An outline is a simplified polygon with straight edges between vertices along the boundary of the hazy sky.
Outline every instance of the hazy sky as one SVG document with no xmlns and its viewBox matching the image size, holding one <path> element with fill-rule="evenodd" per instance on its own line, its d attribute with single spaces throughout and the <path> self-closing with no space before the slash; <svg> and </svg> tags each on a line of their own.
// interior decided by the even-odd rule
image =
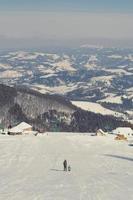
<svg viewBox="0 0 133 200">
<path fill-rule="evenodd" d="M 19 40 L 21 46 L 22 41 L 30 41 L 30 43 L 41 44 L 41 41 L 59 41 L 62 43 L 66 41 L 84 41 L 91 38 L 102 38 L 127 41 L 133 41 L 133 0 L 0 0 L 0 41 L 2 46 L 14 45 L 14 47 Z"/>
</svg>

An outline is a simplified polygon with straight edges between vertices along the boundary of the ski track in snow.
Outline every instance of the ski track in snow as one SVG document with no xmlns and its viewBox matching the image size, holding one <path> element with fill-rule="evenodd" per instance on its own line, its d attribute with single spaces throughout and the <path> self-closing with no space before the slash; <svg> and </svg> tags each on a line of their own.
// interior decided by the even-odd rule
<svg viewBox="0 0 133 200">
<path fill-rule="evenodd" d="M 132 187 L 133 183 L 133 166 L 132 168 L 133 160 L 133 147 L 129 146 L 127 142 L 119 142 L 114 140 L 113 136 L 98 137 L 79 134 L 53 134 L 49 133 L 48 135 L 40 136 L 0 136 L 0 200 L 75 200 L 133 200 L 133 191 Z M 72 172 L 64 172 L 62 163 L 65 158 L 72 167 Z"/>
</svg>

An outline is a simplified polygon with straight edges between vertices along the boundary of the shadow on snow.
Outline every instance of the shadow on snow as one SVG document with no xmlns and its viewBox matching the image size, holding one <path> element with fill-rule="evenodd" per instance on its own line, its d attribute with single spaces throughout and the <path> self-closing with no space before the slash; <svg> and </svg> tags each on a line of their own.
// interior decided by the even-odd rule
<svg viewBox="0 0 133 200">
<path fill-rule="evenodd" d="M 49 169 L 52 171 L 63 171 L 65 170 L 57 169 Z"/>
<path fill-rule="evenodd" d="M 133 161 L 133 158 L 132 158 L 121 156 L 108 154 L 105 154 L 105 156 L 112 157 L 125 160 L 132 161 Z"/>
</svg>

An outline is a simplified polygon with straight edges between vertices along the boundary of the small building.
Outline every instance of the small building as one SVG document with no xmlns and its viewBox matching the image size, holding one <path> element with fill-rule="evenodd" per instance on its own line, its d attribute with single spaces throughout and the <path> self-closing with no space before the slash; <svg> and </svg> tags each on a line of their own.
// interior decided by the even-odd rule
<svg viewBox="0 0 133 200">
<path fill-rule="evenodd" d="M 108 134 L 101 129 L 98 129 L 96 132 L 96 136 L 106 136 Z"/>
<path fill-rule="evenodd" d="M 7 134 L 10 135 L 18 135 L 22 134 L 22 130 L 20 129 L 16 126 L 17 127 L 14 127 L 10 129 L 9 128 Z"/>
<path fill-rule="evenodd" d="M 116 128 L 114 131 L 113 129 L 113 134 L 118 135 L 125 135 L 123 136 L 128 137 L 133 136 L 133 130 L 129 127 L 120 127 Z"/>
<path fill-rule="evenodd" d="M 29 134 L 32 130 L 32 126 L 25 122 L 21 122 L 21 123 L 14 127 L 8 130 L 9 134 L 13 135 L 17 134 L 28 133 L 29 131 Z"/>
<path fill-rule="evenodd" d="M 23 132 L 27 131 L 25 132 L 32 131 L 32 126 L 25 122 L 21 122 L 18 126 L 17 124 L 18 129 L 19 127 Z"/>
</svg>

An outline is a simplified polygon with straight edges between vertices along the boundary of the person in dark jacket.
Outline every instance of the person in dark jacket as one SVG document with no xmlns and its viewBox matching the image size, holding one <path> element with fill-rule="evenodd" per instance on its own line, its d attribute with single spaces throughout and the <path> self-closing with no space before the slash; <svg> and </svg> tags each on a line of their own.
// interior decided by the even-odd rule
<svg viewBox="0 0 133 200">
<path fill-rule="evenodd" d="M 64 171 L 67 171 L 67 160 L 64 160 L 63 164 L 64 168 Z"/>
</svg>

